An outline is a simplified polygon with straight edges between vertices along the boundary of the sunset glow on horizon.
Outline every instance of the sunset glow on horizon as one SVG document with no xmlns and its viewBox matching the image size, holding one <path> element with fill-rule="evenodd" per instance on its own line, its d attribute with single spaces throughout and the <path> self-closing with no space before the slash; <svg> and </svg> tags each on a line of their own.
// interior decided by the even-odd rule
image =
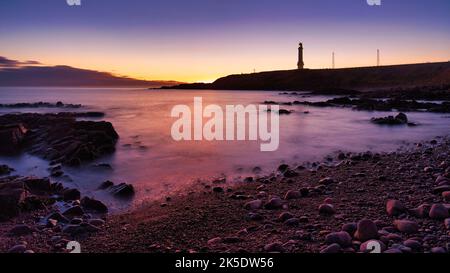
<svg viewBox="0 0 450 273">
<path fill-rule="evenodd" d="M 70 7 L 63 0 L 34 1 L 19 0 L 0 3 L 0 56 L 21 60 L 36 60 L 45 65 L 63 65 L 108 72 L 118 75 L 148 80 L 174 80 L 186 82 L 211 82 L 220 77 L 233 74 L 292 69 L 296 67 L 298 42 L 304 42 L 305 68 L 331 68 L 331 53 L 336 53 L 336 67 L 372 66 L 376 64 L 376 50 L 381 49 L 381 65 L 446 61 L 450 61 L 450 1 L 384 1 L 381 7 L 369 7 L 365 1 L 287 1 L 252 0 L 248 1 L 210 1 L 204 0 L 182 1 L 83 1 L 81 7 Z"/>
</svg>

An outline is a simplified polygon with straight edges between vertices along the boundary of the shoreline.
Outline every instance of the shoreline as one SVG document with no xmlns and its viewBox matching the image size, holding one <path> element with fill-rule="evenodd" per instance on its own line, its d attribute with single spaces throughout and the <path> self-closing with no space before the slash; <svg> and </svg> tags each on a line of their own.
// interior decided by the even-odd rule
<svg viewBox="0 0 450 273">
<path fill-rule="evenodd" d="M 435 180 L 438 173 L 446 172 L 448 184 L 448 161 L 444 161 L 447 169 L 439 170 L 442 153 L 449 154 L 449 139 L 445 138 L 436 144 L 425 143 L 410 152 L 383 154 L 369 158 L 355 156 L 336 167 L 324 167 L 318 171 L 294 170 L 297 174 L 277 174 L 239 185 L 229 187 L 225 184 L 211 182 L 209 186 L 183 196 L 174 196 L 164 202 L 156 202 L 133 211 L 111 216 L 104 230 L 80 241 L 86 252 L 274 252 L 360 252 L 365 242 L 352 237 L 349 243 L 339 237 L 342 225 L 354 232 L 358 222 L 364 219 L 371 219 L 379 231 L 373 237 L 378 240 L 392 252 L 431 252 L 448 251 L 447 246 L 450 242 L 450 234 L 442 219 L 430 219 L 425 215 L 417 216 L 417 208 L 426 203 L 431 205 L 449 202 L 433 192 L 438 185 Z M 404 204 L 402 212 L 390 217 L 386 211 L 386 202 L 392 198 Z M 411 221 L 417 230 L 400 232 L 393 224 L 396 220 Z M 334 212 L 328 215 L 319 213 L 319 206 L 332 203 Z M 429 173 L 429 164 L 436 170 Z M 400 159 L 414 159 L 404 163 Z"/>
</svg>

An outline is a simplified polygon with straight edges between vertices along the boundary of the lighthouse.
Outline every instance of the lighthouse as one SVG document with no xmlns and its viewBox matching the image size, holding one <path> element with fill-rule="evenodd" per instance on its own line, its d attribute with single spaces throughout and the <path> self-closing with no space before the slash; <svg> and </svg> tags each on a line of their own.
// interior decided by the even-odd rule
<svg viewBox="0 0 450 273">
<path fill-rule="evenodd" d="M 303 47 L 302 43 L 299 43 L 298 54 L 298 65 L 297 63 L 298 69 L 304 69 L 303 54 Z"/>
</svg>

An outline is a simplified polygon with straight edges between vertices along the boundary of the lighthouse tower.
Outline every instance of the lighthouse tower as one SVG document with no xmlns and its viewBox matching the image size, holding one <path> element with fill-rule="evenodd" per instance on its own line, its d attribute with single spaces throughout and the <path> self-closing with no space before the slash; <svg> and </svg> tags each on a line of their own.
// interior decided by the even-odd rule
<svg viewBox="0 0 450 273">
<path fill-rule="evenodd" d="M 299 44 L 298 53 L 298 65 L 297 63 L 298 69 L 304 69 L 303 54 L 303 47 L 302 43 Z"/>
</svg>

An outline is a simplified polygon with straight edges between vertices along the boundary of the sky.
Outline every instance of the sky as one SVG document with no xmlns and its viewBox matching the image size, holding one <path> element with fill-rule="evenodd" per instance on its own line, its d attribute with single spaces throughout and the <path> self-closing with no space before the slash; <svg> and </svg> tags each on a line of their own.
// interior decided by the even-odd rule
<svg viewBox="0 0 450 273">
<path fill-rule="evenodd" d="M 104 71 L 145 80 L 175 80 L 187 82 L 210 82 L 217 78 L 231 74 L 248 73 L 259 71 L 294 69 L 297 63 L 297 48 L 300 41 L 304 43 L 304 60 L 306 68 L 331 68 L 331 54 L 335 51 L 336 67 L 372 66 L 376 64 L 376 50 L 381 49 L 381 65 L 407 63 L 450 61 L 450 0 L 381 0 L 381 6 L 369 6 L 365 0 L 133 0 L 81 0 L 81 6 L 68 6 L 65 0 L 0 0 L 0 56 L 23 62 L 31 60 L 47 65 L 68 65 L 76 67 Z"/>
</svg>

